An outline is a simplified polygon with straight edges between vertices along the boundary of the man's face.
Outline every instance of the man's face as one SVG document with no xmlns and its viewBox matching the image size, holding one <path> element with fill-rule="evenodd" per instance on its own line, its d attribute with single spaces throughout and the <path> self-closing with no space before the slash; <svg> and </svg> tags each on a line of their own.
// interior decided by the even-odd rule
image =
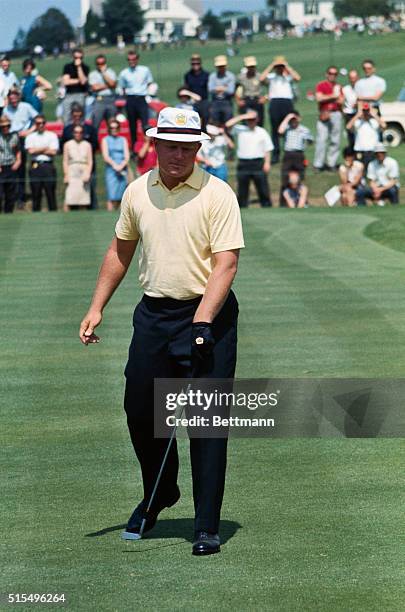
<svg viewBox="0 0 405 612">
<path fill-rule="evenodd" d="M 4 72 L 8 72 L 8 71 L 10 67 L 10 61 L 8 60 L 2 60 L 1 63 L 1 68 L 2 68 Z"/>
<path fill-rule="evenodd" d="M 98 58 L 96 61 L 96 65 L 98 70 L 102 70 L 106 65 L 106 60 L 103 58 Z"/>
<path fill-rule="evenodd" d="M 155 139 L 155 146 L 159 164 L 159 169 L 162 176 L 166 175 L 171 177 L 180 179 L 185 178 L 191 174 L 193 170 L 196 155 L 201 145 L 199 142 L 186 142 L 168 141 L 160 139 Z"/>
<path fill-rule="evenodd" d="M 363 119 L 369 121 L 371 117 L 370 110 L 368 109 L 363 109 Z"/>
<path fill-rule="evenodd" d="M 338 72 L 336 68 L 330 68 L 327 73 L 327 77 L 328 81 L 333 83 L 336 82 L 337 76 L 338 76 Z"/>
<path fill-rule="evenodd" d="M 368 77 L 375 73 L 375 68 L 372 63 L 366 62 L 363 65 L 363 70 L 365 74 L 366 77 Z"/>
<path fill-rule="evenodd" d="M 359 77 L 357 71 L 353 70 L 349 72 L 348 77 L 350 84 L 353 85 L 357 82 Z"/>
<path fill-rule="evenodd" d="M 218 66 L 217 69 L 218 74 L 223 75 L 225 74 L 226 70 L 226 66 Z"/>
<path fill-rule="evenodd" d="M 386 153 L 384 152 L 379 152 L 375 154 L 375 156 L 377 160 L 380 164 L 382 164 L 386 156 Z"/>
<path fill-rule="evenodd" d="M 36 119 L 35 120 L 35 124 L 36 130 L 40 133 L 42 133 L 45 129 L 45 120 L 42 118 L 38 118 Z"/>
<path fill-rule="evenodd" d="M 73 55 L 73 60 L 76 62 L 80 60 L 81 62 L 83 59 L 83 54 L 79 52 L 75 52 Z"/>
<path fill-rule="evenodd" d="M 254 77 L 256 73 L 256 67 L 254 66 L 251 66 L 247 67 L 247 76 L 250 77 Z"/>
<path fill-rule="evenodd" d="M 198 72 L 201 68 L 201 61 L 197 60 L 192 60 L 191 63 L 191 68 L 193 72 Z"/>
<path fill-rule="evenodd" d="M 300 120 L 298 116 L 294 116 L 290 121 L 289 123 L 289 127 L 293 129 L 295 129 L 298 127 L 299 123 Z"/>
<path fill-rule="evenodd" d="M 349 155 L 344 158 L 345 165 L 348 167 L 351 167 L 353 165 L 354 161 L 354 157 L 350 155 Z"/>
<path fill-rule="evenodd" d="M 12 107 L 15 108 L 17 107 L 20 100 L 20 98 L 18 94 L 10 94 L 9 97 L 9 102 Z"/>
<path fill-rule="evenodd" d="M 131 54 L 127 56 L 129 67 L 133 68 L 137 66 L 138 62 L 139 59 L 137 55 L 133 54 Z"/>
<path fill-rule="evenodd" d="M 80 111 L 73 111 L 72 114 L 72 122 L 77 125 L 81 123 L 83 118 L 83 113 Z"/>
<path fill-rule="evenodd" d="M 283 64 L 279 64 L 274 67 L 275 72 L 280 75 L 283 75 L 285 66 Z"/>
</svg>

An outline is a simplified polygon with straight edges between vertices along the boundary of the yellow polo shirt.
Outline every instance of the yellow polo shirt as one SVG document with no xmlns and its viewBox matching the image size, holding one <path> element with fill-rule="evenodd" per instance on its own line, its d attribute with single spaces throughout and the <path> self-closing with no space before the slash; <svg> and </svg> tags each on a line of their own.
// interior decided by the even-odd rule
<svg viewBox="0 0 405 612">
<path fill-rule="evenodd" d="M 156 168 L 130 184 L 125 191 L 121 204 L 121 213 L 115 229 L 117 238 L 124 240 L 140 240 L 139 269 L 139 279 L 145 293 L 152 297 L 169 297 L 181 300 L 188 300 L 203 294 L 212 269 L 212 253 L 243 248 L 244 244 L 239 205 L 232 189 L 223 181 L 207 173 L 195 165 L 193 172 L 185 181 L 171 190 L 165 187 Z"/>
</svg>

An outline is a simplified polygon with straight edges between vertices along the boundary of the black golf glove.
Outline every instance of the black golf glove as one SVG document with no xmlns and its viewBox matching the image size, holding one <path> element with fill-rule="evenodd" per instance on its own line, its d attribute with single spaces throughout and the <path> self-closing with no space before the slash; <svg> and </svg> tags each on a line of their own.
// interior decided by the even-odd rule
<svg viewBox="0 0 405 612">
<path fill-rule="evenodd" d="M 215 342 L 212 332 L 212 324 L 205 322 L 192 323 L 192 355 L 202 360 L 203 360 L 212 354 Z"/>
</svg>

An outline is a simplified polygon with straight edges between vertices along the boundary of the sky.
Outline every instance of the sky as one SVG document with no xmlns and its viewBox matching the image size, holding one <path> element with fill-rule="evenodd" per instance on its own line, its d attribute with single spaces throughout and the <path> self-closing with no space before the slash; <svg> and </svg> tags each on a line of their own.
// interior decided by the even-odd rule
<svg viewBox="0 0 405 612">
<path fill-rule="evenodd" d="M 80 15 L 80 0 L 0 0 L 0 50 L 5 50 L 10 48 L 19 27 L 27 30 L 34 19 L 51 7 L 59 8 L 64 12 L 71 21 L 73 25 L 77 25 Z M 240 11 L 250 11 L 264 8 L 265 4 L 265 0 L 203 0 L 205 10 L 210 9 L 217 13 L 226 10 L 235 10 L 236 5 Z"/>
</svg>

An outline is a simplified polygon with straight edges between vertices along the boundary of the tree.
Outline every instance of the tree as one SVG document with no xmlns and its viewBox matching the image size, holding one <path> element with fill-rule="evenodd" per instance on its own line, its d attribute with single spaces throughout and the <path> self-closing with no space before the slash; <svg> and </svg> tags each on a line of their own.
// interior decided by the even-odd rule
<svg viewBox="0 0 405 612">
<path fill-rule="evenodd" d="M 117 35 L 122 35 L 125 43 L 133 43 L 135 35 L 143 28 L 144 22 L 144 12 L 139 5 L 138 0 L 105 0 L 102 5 L 106 36 L 111 44 L 115 44 L 117 40 Z"/>
<path fill-rule="evenodd" d="M 391 11 L 391 4 L 389 0 L 336 0 L 334 7 L 334 11 L 337 18 L 341 18 L 349 16 L 355 16 L 364 18 L 373 15 L 379 16 L 382 15 L 389 15 Z"/>
<path fill-rule="evenodd" d="M 47 52 L 51 52 L 56 47 L 61 48 L 64 43 L 74 40 L 74 31 L 70 22 L 63 12 L 55 8 L 51 8 L 35 20 L 30 27 L 26 39 L 26 46 L 31 49 L 38 45 L 42 46 Z"/>
<path fill-rule="evenodd" d="M 19 52 L 25 51 L 26 47 L 26 41 L 27 33 L 20 27 L 18 30 L 13 42 L 13 50 Z"/>
<path fill-rule="evenodd" d="M 223 39 L 225 35 L 225 26 L 214 13 L 209 9 L 206 14 L 202 18 L 201 23 L 203 27 L 208 29 L 210 38 L 217 39 Z"/>
<path fill-rule="evenodd" d="M 100 16 L 95 13 L 90 9 L 87 15 L 86 21 L 84 27 L 84 33 L 85 43 L 90 44 L 99 41 L 103 32 L 103 27 L 104 25 Z"/>
</svg>

